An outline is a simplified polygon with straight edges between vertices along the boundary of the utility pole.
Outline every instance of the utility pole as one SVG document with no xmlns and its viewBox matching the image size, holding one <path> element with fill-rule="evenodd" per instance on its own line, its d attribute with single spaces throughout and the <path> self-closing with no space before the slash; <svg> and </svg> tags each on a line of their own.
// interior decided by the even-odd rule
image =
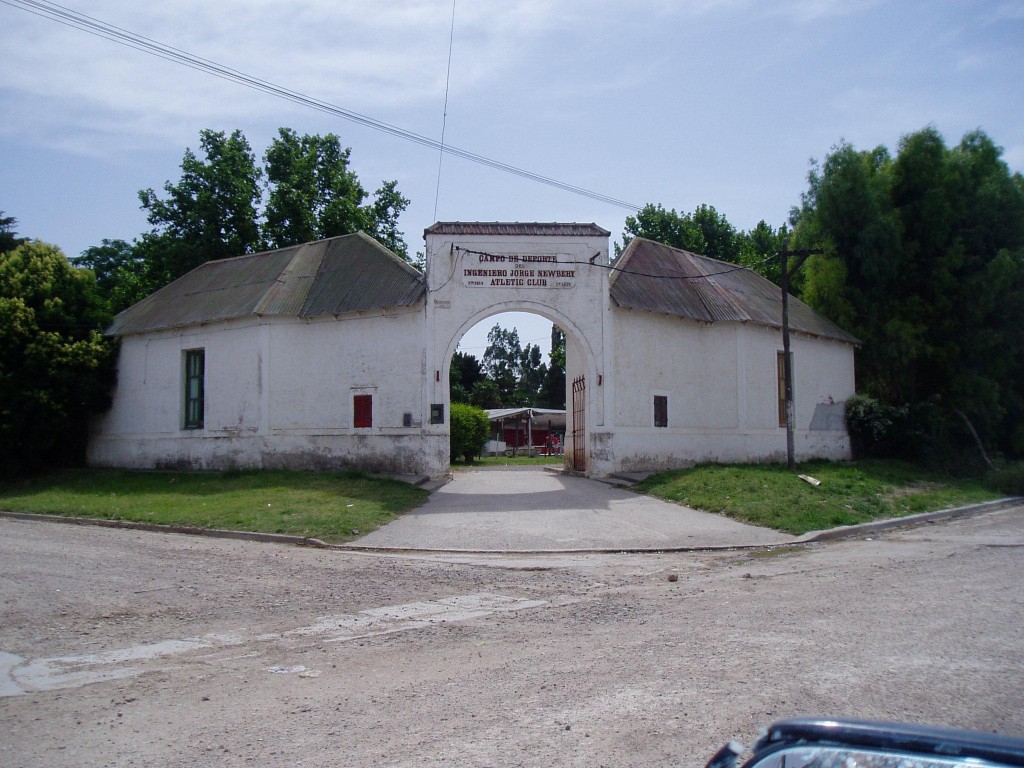
<svg viewBox="0 0 1024 768">
<path fill-rule="evenodd" d="M 792 470 L 795 466 L 795 439 L 794 435 L 795 411 L 793 392 L 793 379 L 792 360 L 790 347 L 789 312 L 789 282 L 810 255 L 824 254 L 823 249 L 818 248 L 812 249 L 788 250 L 788 237 L 783 240 L 781 255 L 782 328 L 783 341 L 784 388 L 787 454 L 787 467 Z M 791 269 L 788 262 L 790 256 L 797 258 Z"/>
</svg>

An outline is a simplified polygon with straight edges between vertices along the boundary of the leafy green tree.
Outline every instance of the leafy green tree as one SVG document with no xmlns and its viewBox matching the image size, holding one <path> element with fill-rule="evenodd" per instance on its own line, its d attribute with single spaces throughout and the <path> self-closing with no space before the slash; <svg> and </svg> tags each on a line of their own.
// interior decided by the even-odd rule
<svg viewBox="0 0 1024 768">
<path fill-rule="evenodd" d="M 615 254 L 619 257 L 634 237 L 641 237 L 695 253 L 703 254 L 707 246 L 702 229 L 689 215 L 677 213 L 674 209 L 666 210 L 661 204 L 647 204 L 634 216 L 626 216 L 622 245 L 615 244 Z"/>
<path fill-rule="evenodd" d="M 498 385 L 492 380 L 487 377 L 476 382 L 471 389 L 469 397 L 469 403 L 483 409 L 503 408 L 505 404 L 502 400 Z"/>
<path fill-rule="evenodd" d="M 543 362 L 543 357 L 539 345 L 533 344 L 521 345 L 517 328 L 505 329 L 497 324 L 488 332 L 488 344 L 484 353 L 481 368 L 488 381 L 494 384 L 494 392 L 489 388 L 476 391 L 476 386 L 471 390 L 470 401 L 482 407 L 522 407 L 539 405 L 549 373 L 549 366 Z M 547 383 L 552 389 L 551 399 L 561 398 L 564 403 L 564 335 L 560 330 L 552 334 L 553 342 L 561 341 L 561 351 L 556 343 L 556 353 L 562 356 L 562 392 L 560 396 L 554 391 L 554 383 Z"/>
<path fill-rule="evenodd" d="M 26 240 L 16 236 L 15 228 L 17 224 L 17 218 L 9 216 L 3 216 L 4 212 L 0 209 L 0 254 L 10 251 L 22 244 Z"/>
<path fill-rule="evenodd" d="M 615 245 L 616 256 L 620 256 L 633 237 L 642 237 L 674 247 L 728 262 L 738 263 L 741 251 L 741 239 L 737 232 L 724 215 L 719 213 L 714 207 L 704 204 L 698 206 L 692 214 L 678 213 L 674 209 L 666 210 L 660 205 L 648 204 L 634 216 L 627 216 L 625 223 L 622 246 Z"/>
<path fill-rule="evenodd" d="M 369 211 L 373 228 L 368 232 L 392 252 L 421 269 L 423 258 L 413 259 L 408 252 L 408 247 L 398 225 L 398 219 L 410 204 L 410 200 L 402 195 L 397 188 L 397 180 L 383 182 L 381 187 L 374 194 L 374 199 Z"/>
<path fill-rule="evenodd" d="M 470 392 L 463 385 L 461 379 L 461 372 L 454 366 L 450 366 L 449 377 L 449 399 L 452 403 L 457 402 L 466 403 L 470 403 Z"/>
<path fill-rule="evenodd" d="M 153 228 L 146 246 L 149 269 L 161 286 L 207 261 L 241 255 L 256 250 L 260 244 L 258 209 L 261 199 L 262 170 L 257 167 L 251 147 L 241 131 L 236 130 L 229 136 L 222 132 L 205 130 L 200 133 L 201 158 L 190 148 L 186 149 L 181 165 L 182 177 L 177 184 L 165 183 L 166 198 L 161 199 L 152 188 L 140 191 L 139 198 Z"/>
<path fill-rule="evenodd" d="M 517 396 L 517 389 L 521 372 L 523 353 L 517 328 L 504 329 L 497 323 L 488 333 L 488 345 L 485 350 L 482 362 L 484 372 L 497 387 L 500 399 L 506 406 L 511 407 L 522 404 Z"/>
<path fill-rule="evenodd" d="M 740 241 L 736 230 L 728 221 L 724 214 L 720 214 L 712 205 L 700 204 L 692 215 L 692 219 L 701 231 L 705 246 L 705 250 L 700 253 L 711 258 L 738 264 L 740 255 Z"/>
<path fill-rule="evenodd" d="M 542 385 L 547 373 L 547 365 L 542 362 L 542 354 L 538 345 L 534 344 L 528 344 L 523 349 L 520 357 L 519 376 L 516 386 L 516 399 L 520 404 L 531 406 L 536 404 Z"/>
<path fill-rule="evenodd" d="M 142 255 L 144 249 L 137 244 L 132 244 L 120 239 L 111 240 L 103 239 L 101 245 L 88 248 L 78 257 L 73 260 L 76 266 L 90 269 L 94 273 L 98 290 L 107 301 L 111 314 L 115 314 L 144 298 L 159 286 L 154 283 Z"/>
<path fill-rule="evenodd" d="M 803 298 L 864 340 L 857 359 L 858 389 L 891 406 L 911 405 L 911 412 L 924 412 L 920 405 L 931 404 L 928 413 L 941 413 L 947 421 L 968 420 L 988 443 L 1018 454 L 1024 445 L 1020 416 L 1024 415 L 1024 350 L 1021 333 L 1024 298 L 1024 193 L 1018 175 L 1012 175 L 1001 157 L 1001 150 L 981 131 L 971 133 L 950 149 L 936 130 L 931 128 L 904 137 L 894 158 L 884 147 L 862 152 L 845 143 L 831 151 L 821 167 L 812 167 L 801 210 L 796 213 L 794 239 L 801 245 L 821 243 L 826 253 L 807 261 Z"/>
<path fill-rule="evenodd" d="M 355 173 L 349 169 L 350 149 L 342 147 L 336 134 L 299 136 L 291 129 L 282 127 L 264 156 L 268 194 L 263 233 L 266 248 L 278 248 L 339 235 L 371 230 L 372 224 L 367 210 L 362 207 L 366 194 Z"/>
<path fill-rule="evenodd" d="M 349 164 L 351 149 L 342 148 L 337 135 L 301 135 L 282 127 L 264 155 L 265 168 L 259 167 L 247 139 L 238 129 L 229 135 L 211 130 L 200 131 L 200 152 L 187 148 L 181 164 L 182 175 L 177 183 L 165 182 L 163 198 L 152 189 L 140 190 L 139 197 L 152 229 L 129 244 L 122 240 L 103 240 L 101 245 L 87 249 L 76 261 L 94 270 L 113 310 L 118 311 L 207 261 L 241 255 L 263 248 L 278 248 L 363 230 L 409 262 L 408 249 L 397 223 L 409 203 L 393 181 L 385 181 L 370 199 Z M 264 190 L 267 196 L 266 206 L 261 208 Z"/>
<path fill-rule="evenodd" d="M 111 319 L 104 301 L 97 294 L 94 277 L 90 271 L 73 267 L 56 246 L 30 241 L 0 256 L 0 453 L 3 457 L 1 472 L 9 477 L 46 466 L 76 463 L 83 459 L 89 418 L 109 406 L 109 395 L 114 379 L 115 346 L 99 332 Z"/>
<path fill-rule="evenodd" d="M 452 403 L 450 409 L 450 454 L 452 458 L 463 457 L 466 463 L 472 463 L 480 453 L 487 440 L 489 432 L 489 423 L 486 413 L 480 408 L 462 403 Z"/>
<path fill-rule="evenodd" d="M 566 405 L 566 338 L 564 332 L 557 326 L 553 324 L 551 339 L 551 351 L 549 357 L 550 362 L 547 368 L 537 401 L 540 407 L 556 409 L 565 409 Z"/>
<path fill-rule="evenodd" d="M 375 192 L 371 203 L 365 203 L 367 195 L 357 176 L 350 168 L 351 148 L 342 148 L 338 135 L 298 135 L 291 129 L 281 128 L 264 156 L 268 197 L 262 230 L 265 247 L 278 248 L 364 230 L 401 257 L 408 260 L 408 248 L 398 228 L 398 218 L 410 202 L 397 189 L 397 181 L 387 181 Z"/>
<path fill-rule="evenodd" d="M 483 372 L 480 363 L 474 355 L 456 351 L 451 360 L 449 377 L 450 389 L 450 398 L 452 402 L 470 403 L 470 395 L 476 383 L 484 378 Z"/>
<path fill-rule="evenodd" d="M 739 251 L 738 263 L 750 268 L 778 285 L 781 281 L 781 261 L 779 257 L 788 231 L 785 225 L 776 230 L 762 219 L 751 231 L 738 233 Z M 802 271 L 798 271 L 790 284 L 790 292 L 799 295 L 800 290 Z"/>
</svg>

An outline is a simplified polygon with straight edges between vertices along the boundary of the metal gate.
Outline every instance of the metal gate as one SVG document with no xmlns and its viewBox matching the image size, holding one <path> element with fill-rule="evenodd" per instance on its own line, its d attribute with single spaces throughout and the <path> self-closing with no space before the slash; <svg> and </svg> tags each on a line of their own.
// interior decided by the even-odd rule
<svg viewBox="0 0 1024 768">
<path fill-rule="evenodd" d="M 585 399 L 585 376 L 580 376 L 572 382 L 573 427 L 572 431 L 573 443 L 573 452 L 572 467 L 574 471 L 586 472 L 586 452 L 585 419 L 586 406 Z"/>
</svg>

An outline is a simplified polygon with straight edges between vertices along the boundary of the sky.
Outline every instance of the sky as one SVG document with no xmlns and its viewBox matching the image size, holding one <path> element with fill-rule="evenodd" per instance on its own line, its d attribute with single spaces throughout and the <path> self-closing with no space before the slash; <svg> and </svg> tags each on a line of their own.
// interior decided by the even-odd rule
<svg viewBox="0 0 1024 768">
<path fill-rule="evenodd" d="M 864 150 L 883 145 L 896 152 L 901 136 L 933 125 L 951 145 L 980 127 L 1001 146 L 1010 169 L 1024 172 L 1024 0 L 905 1 L 901 0 L 729 0 L 454 0 L 446 0 L 273 0 L 161 0 L 63 0 L 65 7 L 283 87 L 438 141 L 488 158 L 638 206 L 653 202 L 684 213 L 709 203 L 743 231 L 764 220 L 777 228 L 800 201 L 812 159 L 820 160 L 842 140 Z M 0 0 L 0 210 L 18 219 L 17 234 L 57 244 L 71 258 L 105 238 L 130 240 L 148 229 L 137 191 L 178 181 L 185 147 L 197 148 L 200 130 L 242 131 L 260 158 L 280 126 L 311 134 L 336 133 L 351 150 L 351 165 L 368 191 L 393 178 L 411 204 L 399 221 L 411 253 L 423 249 L 423 230 L 435 221 L 594 221 L 620 240 L 628 208 L 552 188 L 407 141 L 99 38 L 28 12 L 20 0 Z M 551 324 L 534 316 L 515 317 L 521 340 L 547 345 Z M 493 317 L 463 337 L 462 350 L 481 356 Z"/>
</svg>

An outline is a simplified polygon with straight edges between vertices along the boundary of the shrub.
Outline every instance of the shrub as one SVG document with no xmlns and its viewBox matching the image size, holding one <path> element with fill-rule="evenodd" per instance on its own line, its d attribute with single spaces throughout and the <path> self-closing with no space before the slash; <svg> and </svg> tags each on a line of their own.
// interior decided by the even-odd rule
<svg viewBox="0 0 1024 768">
<path fill-rule="evenodd" d="M 450 449 L 452 458 L 459 456 L 463 457 L 467 463 L 471 463 L 480 452 L 487 439 L 489 431 L 489 423 L 486 413 L 481 409 L 471 405 L 460 403 L 451 403 L 450 410 Z"/>
<path fill-rule="evenodd" d="M 996 470 L 992 471 L 985 477 L 986 485 L 1010 496 L 1024 496 L 1024 462 L 1018 462 Z"/>
<path fill-rule="evenodd" d="M 905 410 L 884 404 L 872 397 L 865 395 L 855 395 L 846 401 L 845 416 L 853 453 L 855 458 L 881 457 L 892 456 L 896 451 L 899 434 L 906 419 Z"/>
</svg>

